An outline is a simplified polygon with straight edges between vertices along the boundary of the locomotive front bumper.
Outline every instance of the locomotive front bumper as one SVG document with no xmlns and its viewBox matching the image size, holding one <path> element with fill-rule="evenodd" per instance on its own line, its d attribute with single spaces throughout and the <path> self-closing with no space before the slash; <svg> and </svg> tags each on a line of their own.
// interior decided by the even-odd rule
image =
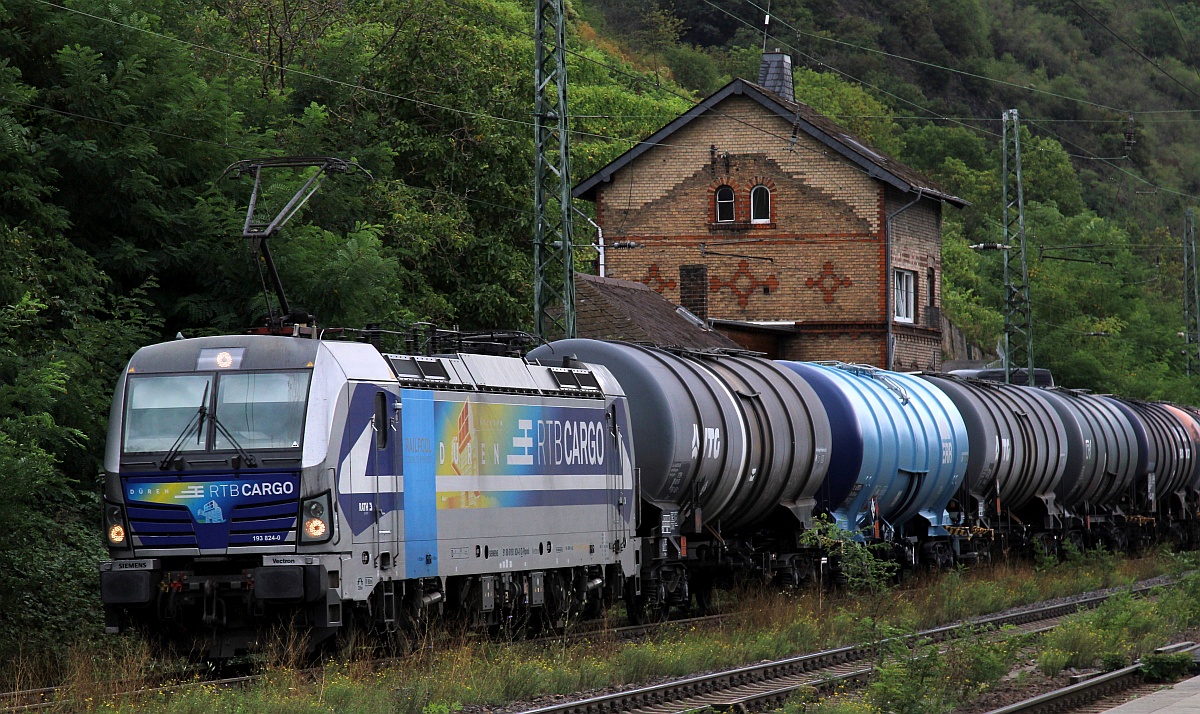
<svg viewBox="0 0 1200 714">
<path fill-rule="evenodd" d="M 265 556 L 257 567 L 247 562 L 223 572 L 165 569 L 160 559 L 122 559 L 99 563 L 102 602 L 112 613 L 141 610 L 165 598 L 182 611 L 195 607 L 201 618 L 207 620 L 203 613 L 217 613 L 211 602 L 218 599 L 231 603 L 240 602 L 245 613 L 261 612 L 254 603 L 310 607 L 314 613 L 314 624 L 325 626 L 340 624 L 340 603 L 336 571 L 332 574 L 319 557 Z M 105 630 L 122 631 L 121 618 L 114 614 Z"/>
<path fill-rule="evenodd" d="M 105 605 L 133 605 L 149 603 L 154 593 L 154 588 L 161 575 L 161 562 L 157 559 L 133 559 L 129 560 L 104 561 L 99 564 L 102 601 Z"/>
</svg>

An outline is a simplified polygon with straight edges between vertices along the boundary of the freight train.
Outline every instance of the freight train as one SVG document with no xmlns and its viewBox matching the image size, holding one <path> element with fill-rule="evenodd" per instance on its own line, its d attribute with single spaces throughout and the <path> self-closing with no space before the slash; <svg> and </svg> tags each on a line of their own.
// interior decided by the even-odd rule
<svg viewBox="0 0 1200 714">
<path fill-rule="evenodd" d="M 368 343 L 263 335 L 180 339 L 143 348 L 133 356 L 114 393 L 105 457 L 104 528 L 111 559 L 99 567 L 108 632 L 139 627 L 221 658 L 247 651 L 272 626 L 287 622 L 305 629 L 313 647 L 357 626 L 409 634 L 439 617 L 482 628 L 559 627 L 622 599 L 632 620 L 665 617 L 673 608 L 706 605 L 714 584 L 738 576 L 802 586 L 832 562 L 801 536 L 823 518 L 851 538 L 878 545 L 907 567 L 965 564 L 1009 549 L 1103 546 L 1125 550 L 1166 535 L 1187 544 L 1198 540 L 1200 411 L 1060 389 L 1033 388 L 940 374 L 902 374 L 859 365 L 773 361 L 749 353 L 667 350 L 627 343 L 574 339 L 543 345 L 522 358 L 465 353 L 430 356 L 389 354 Z"/>
</svg>

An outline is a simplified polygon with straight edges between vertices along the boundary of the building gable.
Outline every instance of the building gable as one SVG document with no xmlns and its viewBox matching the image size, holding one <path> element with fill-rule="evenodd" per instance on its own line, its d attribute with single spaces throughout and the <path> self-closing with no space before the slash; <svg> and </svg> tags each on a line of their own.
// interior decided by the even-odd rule
<svg viewBox="0 0 1200 714">
<path fill-rule="evenodd" d="M 732 96 L 745 96 L 788 124 L 788 132 L 781 136 L 768 134 L 761 137 L 764 141 L 781 140 L 791 143 L 802 133 L 818 142 L 829 151 L 855 166 L 869 176 L 903 192 L 918 192 L 961 206 L 968 202 L 944 191 L 911 169 L 876 149 L 802 103 L 790 102 L 759 86 L 739 78 L 734 80 L 576 186 L 572 196 L 594 201 L 596 189 L 602 184 L 610 182 L 617 172 L 653 148 L 677 144 L 675 134 L 702 117 L 722 114 L 719 105 Z"/>
</svg>

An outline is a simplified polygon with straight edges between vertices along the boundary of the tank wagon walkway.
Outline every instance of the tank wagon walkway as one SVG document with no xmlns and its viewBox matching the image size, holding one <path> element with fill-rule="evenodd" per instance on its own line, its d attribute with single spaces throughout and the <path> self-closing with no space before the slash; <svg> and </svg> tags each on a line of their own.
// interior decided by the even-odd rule
<svg viewBox="0 0 1200 714">
<path fill-rule="evenodd" d="M 1200 676 L 1176 683 L 1171 689 L 1165 689 L 1108 710 L 1108 714 L 1193 714 L 1200 713 Z"/>
</svg>

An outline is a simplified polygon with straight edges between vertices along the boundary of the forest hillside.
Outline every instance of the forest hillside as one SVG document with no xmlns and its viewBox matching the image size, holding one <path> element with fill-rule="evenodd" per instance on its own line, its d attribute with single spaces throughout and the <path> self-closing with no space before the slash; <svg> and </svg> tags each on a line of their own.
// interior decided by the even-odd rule
<svg viewBox="0 0 1200 714">
<path fill-rule="evenodd" d="M 18 650 L 60 652 L 65 643 L 100 632 L 95 564 L 100 557 L 98 478 L 111 390 L 126 360 L 139 345 L 163 339 L 244 330 L 266 313 L 261 283 L 240 230 L 250 185 L 221 173 L 236 160 L 262 156 L 332 155 L 355 160 L 372 174 L 331 178 L 272 247 L 290 297 L 329 325 L 437 323 L 472 328 L 529 328 L 532 302 L 533 7 L 510 0 L 0 0 L 0 389 L 0 572 L 0 662 Z M 768 0 L 749 0 L 573 0 L 569 5 L 569 92 L 575 177 L 583 179 L 735 76 L 755 79 L 762 48 L 789 51 L 796 61 L 796 96 L 972 202 L 968 210 L 949 212 L 945 226 L 945 310 L 973 341 L 991 347 L 1002 329 L 999 256 L 967 247 L 1001 240 L 1000 114 L 1020 110 L 1037 359 L 1065 384 L 1142 398 L 1200 402 L 1183 353 L 1181 229 L 1200 189 L 1200 71 L 1200 5 L 1172 0 L 910 0 Z M 269 197 L 287 195 L 300 176 Z"/>
</svg>

